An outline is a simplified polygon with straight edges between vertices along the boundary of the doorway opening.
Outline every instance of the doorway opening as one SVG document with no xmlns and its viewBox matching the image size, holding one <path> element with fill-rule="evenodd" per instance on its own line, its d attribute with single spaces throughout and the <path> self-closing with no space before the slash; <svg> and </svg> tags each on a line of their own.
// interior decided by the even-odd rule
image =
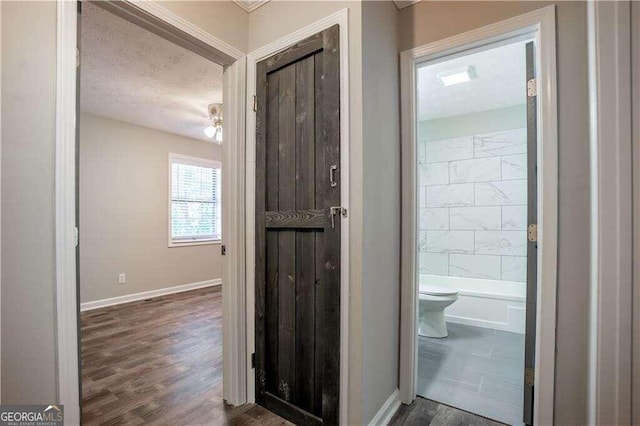
<svg viewBox="0 0 640 426">
<path fill-rule="evenodd" d="M 115 2 L 108 1 L 96 3 L 102 8 L 211 61 L 223 66 L 224 116 L 224 142 L 222 146 L 222 162 L 229 165 L 222 170 L 222 215 L 225 219 L 222 234 L 224 243 L 228 248 L 222 264 L 222 280 L 228 284 L 222 287 L 223 310 L 223 397 L 226 402 L 238 406 L 247 402 L 247 371 L 245 339 L 246 333 L 242 311 L 245 305 L 244 282 L 244 223 L 236 218 L 244 216 L 244 142 L 245 58 L 243 53 L 228 43 L 196 26 L 154 2 L 133 2 L 126 0 Z M 56 166 L 56 288 L 58 384 L 59 402 L 66 406 L 65 415 L 71 423 L 80 424 L 81 375 L 79 353 L 80 342 L 79 321 L 80 311 L 78 243 L 78 225 L 78 168 L 77 147 L 80 113 L 79 35 L 81 6 L 84 2 L 71 0 L 57 3 L 57 45 Z M 163 209 L 168 209 L 168 202 Z"/>
<path fill-rule="evenodd" d="M 527 81 L 534 79 L 534 41 L 529 36 L 419 64 L 416 68 L 417 140 L 418 259 L 416 264 L 418 284 L 418 362 L 417 395 L 509 424 L 522 424 L 524 412 L 531 409 L 530 392 L 525 395 L 525 351 L 529 352 L 528 362 L 533 359 L 535 337 L 536 271 L 536 243 L 527 238 L 527 227 L 536 223 L 536 117 L 535 94 L 527 90 Z M 526 313 L 529 308 L 535 314 L 528 319 Z M 525 413 L 526 422 L 533 413 Z"/>
<path fill-rule="evenodd" d="M 223 376 L 222 281 L 224 262 L 221 251 L 222 231 L 222 180 L 225 138 L 222 132 L 223 108 L 223 65 L 173 42 L 116 13 L 118 5 L 83 2 L 78 10 L 79 84 L 77 159 L 78 287 L 80 306 L 81 420 L 83 424 L 152 422 L 156 419 L 199 422 L 203 418 L 228 418 L 240 413 L 223 403 Z"/>
</svg>

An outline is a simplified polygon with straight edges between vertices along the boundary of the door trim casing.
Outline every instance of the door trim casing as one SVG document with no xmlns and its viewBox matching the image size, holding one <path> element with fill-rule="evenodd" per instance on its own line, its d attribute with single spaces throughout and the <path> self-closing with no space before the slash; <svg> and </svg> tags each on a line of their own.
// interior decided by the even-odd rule
<svg viewBox="0 0 640 426">
<path fill-rule="evenodd" d="M 255 371 L 251 367 L 251 355 L 255 350 L 255 197 L 256 135 L 255 132 L 256 118 L 253 108 L 253 97 L 256 92 L 256 63 L 338 23 L 340 30 L 340 155 L 341 202 L 343 207 L 349 209 L 349 63 L 348 40 L 348 9 L 345 8 L 247 54 L 246 145 L 246 227 L 246 295 L 247 355 L 246 359 L 247 371 L 247 402 L 255 402 Z M 349 216 L 341 221 L 340 324 L 340 403 L 339 414 L 340 424 L 347 424 L 349 315 Z"/>
<path fill-rule="evenodd" d="M 80 396 L 78 332 L 78 319 L 79 302 L 76 277 L 75 243 L 74 239 L 76 206 L 75 189 L 76 70 L 77 26 L 77 0 L 57 0 L 57 7 L 55 169 L 55 216 L 56 356 L 57 403 L 65 405 L 65 420 L 70 424 L 80 424 Z M 224 71 L 225 108 L 225 132 L 228 148 L 223 161 L 236 166 L 225 167 L 228 171 L 223 188 L 232 196 L 225 200 L 222 213 L 229 218 L 234 211 L 244 214 L 243 150 L 244 122 L 244 101 L 245 61 L 244 54 L 232 46 L 169 11 L 154 1 L 139 2 L 132 0 L 124 0 L 133 13 L 149 21 L 163 22 L 166 28 L 173 29 L 177 38 L 185 33 L 193 40 L 197 40 L 229 58 Z M 246 402 L 246 365 L 241 362 L 232 362 L 245 358 L 244 317 L 244 264 L 236 268 L 231 267 L 243 261 L 244 249 L 244 222 L 240 220 L 223 226 L 227 233 L 225 243 L 238 249 L 228 251 L 224 267 L 226 272 L 237 285 L 223 285 L 223 384 L 224 399 L 233 406 Z M 239 141 L 233 145 L 228 141 Z"/>
<path fill-rule="evenodd" d="M 633 223 L 634 190 L 634 137 L 632 107 L 632 40 L 631 1 L 605 2 L 589 1 L 587 5 L 590 143 L 591 246 L 588 396 L 588 424 L 637 424 L 639 413 L 632 398 L 637 399 L 632 386 L 638 380 L 633 361 L 634 352 L 633 325 L 634 280 L 639 280 L 634 274 L 634 254 L 633 232 L 637 232 L 637 225 Z"/>
<path fill-rule="evenodd" d="M 77 1 L 57 1 L 56 115 L 55 140 L 55 224 L 56 304 L 57 402 L 65 406 L 65 420 L 70 424 L 80 424 L 80 404 L 78 326 L 78 298 L 76 285 L 76 250 L 74 237 L 76 220 L 76 183 L 75 179 L 76 161 L 75 157 L 76 129 L 76 59 L 77 37 Z"/>
<path fill-rule="evenodd" d="M 539 240 L 536 348 L 534 404 L 534 424 L 553 424 L 554 414 L 554 387 L 555 373 L 557 259 L 558 167 L 556 53 L 555 6 L 551 5 L 537 10 L 406 51 L 401 52 L 401 98 L 402 172 L 401 315 L 400 338 L 400 394 L 403 403 L 409 404 L 416 398 L 417 358 L 417 324 L 416 249 L 417 245 L 416 208 L 416 136 L 415 127 L 416 107 L 415 92 L 415 64 L 523 35 L 535 36 L 537 46 L 536 59 L 538 78 L 538 194 L 538 236 Z"/>
</svg>

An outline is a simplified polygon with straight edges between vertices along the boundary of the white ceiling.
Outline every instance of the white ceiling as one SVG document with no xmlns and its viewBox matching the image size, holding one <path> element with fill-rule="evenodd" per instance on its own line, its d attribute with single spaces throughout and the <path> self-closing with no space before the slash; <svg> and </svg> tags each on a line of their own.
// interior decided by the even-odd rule
<svg viewBox="0 0 640 426">
<path fill-rule="evenodd" d="M 213 141 L 204 135 L 203 130 L 208 123 L 208 103 L 222 103 L 222 67 L 104 10 L 88 2 L 83 2 L 81 33 L 81 110 L 87 112 L 125 122 L 207 141 Z"/>
<path fill-rule="evenodd" d="M 520 41 L 514 43 L 467 55 L 437 63 L 425 65 L 418 69 L 417 77 L 418 93 L 418 115 L 421 121 L 478 112 L 518 105 L 526 103 L 526 78 L 525 45 L 527 41 Z M 438 73 L 466 66 L 474 66 L 476 77 L 470 81 L 446 87 L 442 86 L 437 77 Z"/>
</svg>

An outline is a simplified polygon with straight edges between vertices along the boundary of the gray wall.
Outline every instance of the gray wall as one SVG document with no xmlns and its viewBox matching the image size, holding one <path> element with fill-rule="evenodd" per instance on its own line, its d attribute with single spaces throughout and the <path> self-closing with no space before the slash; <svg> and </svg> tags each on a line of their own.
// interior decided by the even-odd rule
<svg viewBox="0 0 640 426">
<path fill-rule="evenodd" d="M 633 218 L 633 305 L 634 309 L 640 305 L 640 110 L 637 106 L 640 106 L 640 25 L 631 25 L 631 48 L 632 108 L 632 139 L 633 161 L 632 165 L 633 173 L 633 189 L 634 193 Z M 640 424 L 640 368 L 632 367 L 632 424 Z M 632 366 L 640 366 L 640 315 L 633 314 L 633 330 L 632 339 L 633 345 Z M 640 22 L 640 2 L 631 2 L 631 22 Z"/>
<path fill-rule="evenodd" d="M 54 204 L 54 165 L 56 34 L 56 3 L 52 1 L 39 2 L 23 1 L 2 2 L 1 16 L 2 64 L 1 103 L 2 116 L 1 218 L 2 222 L 1 335 L 2 403 L 50 403 L 56 399 L 55 297 Z M 195 22 L 207 31 L 242 50 L 246 50 L 248 15 L 230 2 L 164 2 L 162 4 L 185 19 Z M 212 16 L 225 22 L 218 22 Z"/>
<path fill-rule="evenodd" d="M 215 36 L 243 52 L 248 52 L 248 30 L 249 14 L 235 4 L 228 0 L 203 1 L 201 0 L 171 0 L 169 1 L 163 0 L 159 2 L 161 6 L 202 29 L 208 33 Z"/>
<path fill-rule="evenodd" d="M 400 256 L 400 175 L 399 59 L 397 47 L 397 9 L 391 1 L 367 1 L 362 6 L 363 62 L 363 195 L 364 199 L 363 238 L 363 423 L 368 424 L 398 385 L 399 354 Z"/>
<path fill-rule="evenodd" d="M 168 153 L 174 153 L 221 161 L 221 147 L 215 144 L 83 113 L 80 118 L 80 288 L 81 303 L 180 285 L 221 278 L 222 261 L 219 244 L 168 248 Z M 126 273 L 126 284 L 118 285 L 118 273 Z"/>
<path fill-rule="evenodd" d="M 588 310 L 584 308 L 589 304 L 589 271 L 590 235 L 589 150 L 587 72 L 587 54 L 586 3 L 562 2 L 558 4 L 558 50 L 559 178 L 558 267 L 557 334 L 555 419 L 558 424 L 584 424 L 586 406 L 588 326 Z"/>
<path fill-rule="evenodd" d="M 1 331 L 2 403 L 54 403 L 56 396 L 55 332 L 54 245 L 54 163 L 56 6 L 55 2 L 3 2 L 1 19 L 2 67 L 1 99 L 2 105 L 1 190 L 2 222 Z"/>
<path fill-rule="evenodd" d="M 586 8 L 586 2 L 557 2 L 558 113 L 559 118 L 559 213 L 557 323 L 555 408 L 555 421 L 559 424 L 586 424 L 586 401 L 588 332 L 589 258 L 589 233 L 590 229 L 589 208 L 589 170 Z M 400 50 L 422 45 L 552 4 L 548 2 L 497 2 L 464 1 L 460 2 L 422 2 L 400 11 Z"/>
</svg>

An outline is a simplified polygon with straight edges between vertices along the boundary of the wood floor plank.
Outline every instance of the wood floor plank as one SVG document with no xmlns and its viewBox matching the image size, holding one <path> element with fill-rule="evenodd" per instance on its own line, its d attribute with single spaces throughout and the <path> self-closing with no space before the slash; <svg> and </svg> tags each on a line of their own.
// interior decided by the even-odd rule
<svg viewBox="0 0 640 426">
<path fill-rule="evenodd" d="M 168 425 L 251 425 L 258 424 L 279 425 L 290 424 L 280 417 L 261 407 L 250 404 L 240 407 L 228 406 L 222 398 L 222 293 L 218 287 L 201 289 L 89 311 L 81 313 L 82 411 L 82 425 L 139 425 L 143 424 Z"/>
</svg>

